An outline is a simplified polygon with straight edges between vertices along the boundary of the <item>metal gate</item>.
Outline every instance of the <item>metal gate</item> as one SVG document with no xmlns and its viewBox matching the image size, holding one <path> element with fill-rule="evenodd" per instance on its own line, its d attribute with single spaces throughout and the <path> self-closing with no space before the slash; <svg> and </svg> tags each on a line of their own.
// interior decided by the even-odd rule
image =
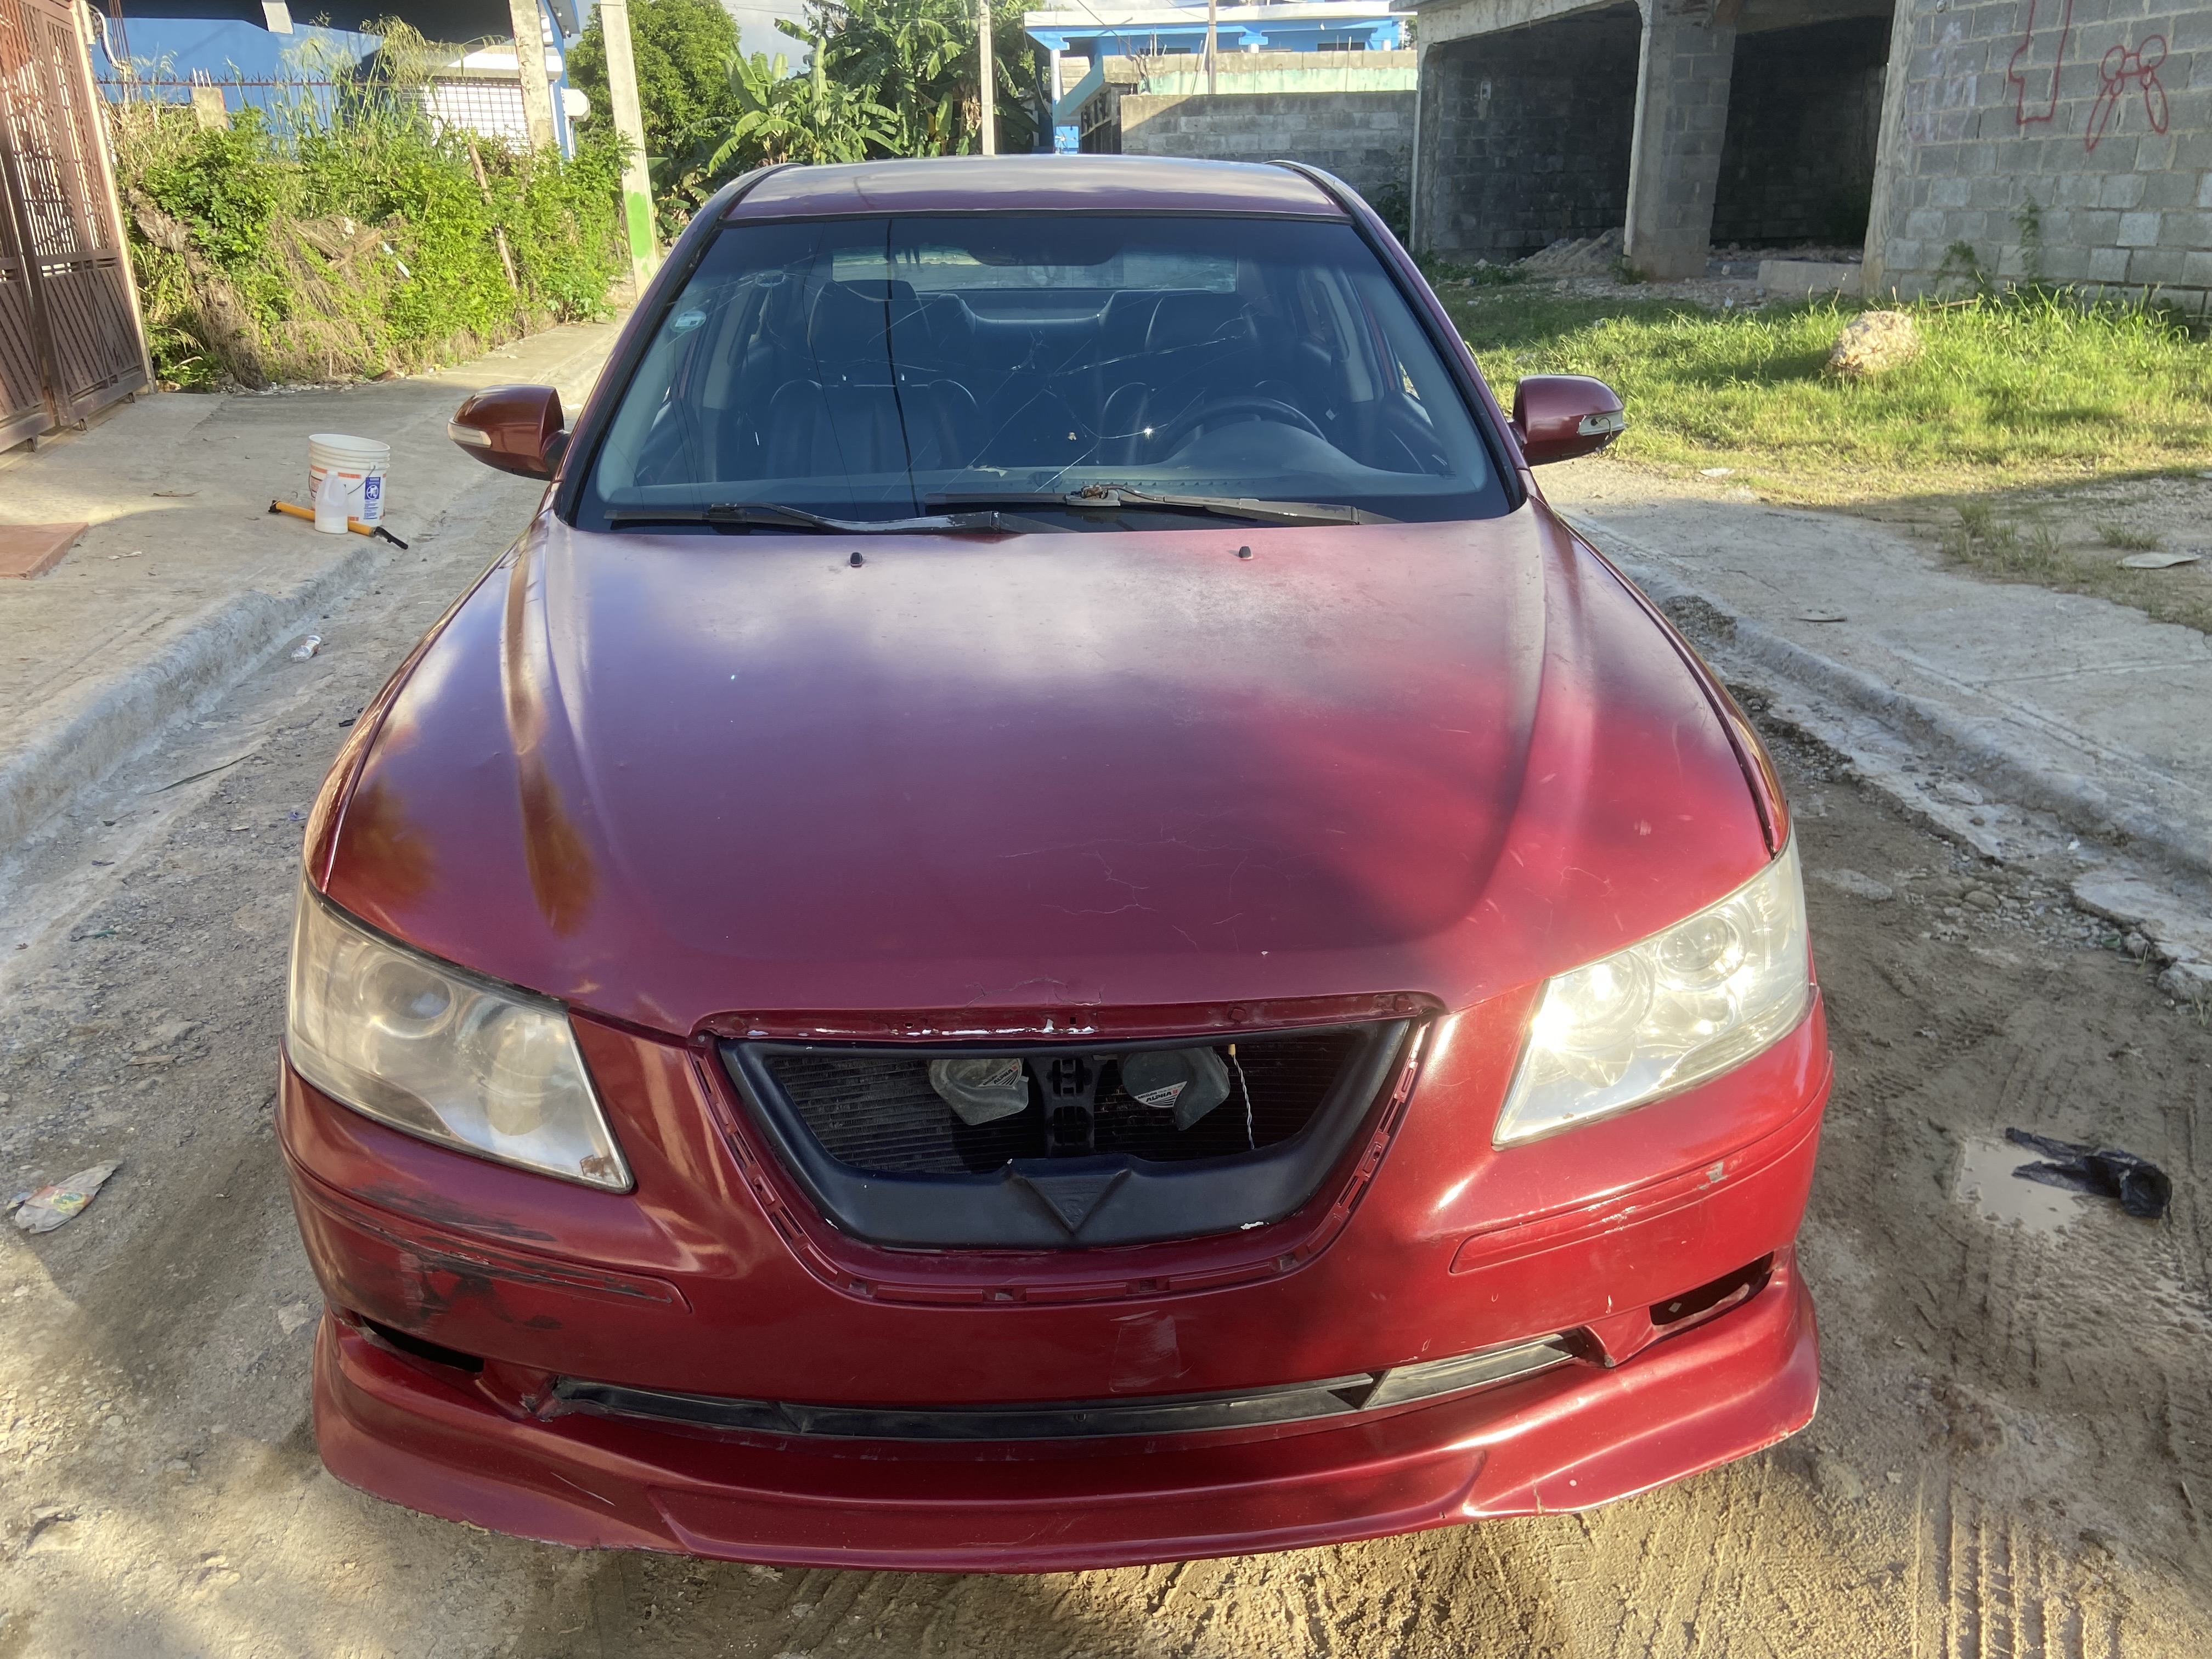
<svg viewBox="0 0 2212 1659">
<path fill-rule="evenodd" d="M 82 418 L 148 384 L 147 359 L 102 128 L 74 0 L 0 0 L 0 448 Z"/>
</svg>

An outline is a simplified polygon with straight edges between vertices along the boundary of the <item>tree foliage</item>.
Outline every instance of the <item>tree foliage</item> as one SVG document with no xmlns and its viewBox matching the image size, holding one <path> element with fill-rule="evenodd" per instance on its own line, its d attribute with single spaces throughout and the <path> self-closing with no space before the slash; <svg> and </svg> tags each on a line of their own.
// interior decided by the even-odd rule
<svg viewBox="0 0 2212 1659">
<path fill-rule="evenodd" d="M 669 35 L 691 8 L 708 0 L 633 0 L 633 24 L 647 149 L 665 229 L 677 229 L 722 182 L 752 167 L 779 162 L 823 163 L 882 157 L 970 154 L 981 149 L 977 24 L 975 0 L 810 0 L 804 21 L 778 21 L 778 27 L 806 52 L 806 65 L 794 71 L 788 57 L 741 53 L 719 22 L 702 21 L 678 52 Z M 1034 149 L 1040 114 L 1034 50 L 1022 26 L 1023 0 L 991 0 L 998 147 L 1007 152 Z M 599 102 L 604 99 L 604 36 L 589 33 L 571 58 L 571 76 Z M 667 61 L 689 66 L 676 83 L 647 75 L 645 59 L 649 37 Z M 715 87 L 705 87 L 699 69 L 715 51 Z"/>
<path fill-rule="evenodd" d="M 646 155 L 657 196 L 682 218 L 683 183 L 702 143 L 716 142 L 739 112 L 731 85 L 730 64 L 739 56 L 738 27 L 718 0 L 630 0 L 629 17 Z M 611 125 L 604 21 L 595 7 L 591 21 L 567 60 L 569 80 L 591 100 L 594 121 Z"/>
<path fill-rule="evenodd" d="M 866 91 L 827 76 L 818 58 L 808 73 L 792 75 L 786 57 L 757 53 L 732 59 L 728 72 L 738 114 L 708 151 L 698 170 L 702 188 L 711 189 L 722 179 L 748 167 L 787 161 L 807 163 L 856 161 L 884 151 L 898 137 L 894 117 Z"/>
<path fill-rule="evenodd" d="M 963 153 L 978 146 L 970 139 L 979 118 L 976 27 L 972 10 L 958 0 L 858 0 L 858 3 L 817 3 L 811 7 L 806 22 L 789 31 L 807 39 L 817 61 L 832 64 L 840 80 L 870 88 L 890 113 L 893 137 L 884 150 L 901 156 Z"/>
<path fill-rule="evenodd" d="M 978 33 L 974 0 L 810 0 L 804 24 L 778 26 L 810 46 L 832 79 L 866 93 L 890 114 L 895 137 L 870 154 L 915 156 L 976 153 L 981 149 Z M 1034 54 L 1023 27 L 1021 0 L 992 0 L 992 24 L 998 145 L 1003 151 L 1031 149 L 1036 129 L 1030 70 Z"/>
</svg>

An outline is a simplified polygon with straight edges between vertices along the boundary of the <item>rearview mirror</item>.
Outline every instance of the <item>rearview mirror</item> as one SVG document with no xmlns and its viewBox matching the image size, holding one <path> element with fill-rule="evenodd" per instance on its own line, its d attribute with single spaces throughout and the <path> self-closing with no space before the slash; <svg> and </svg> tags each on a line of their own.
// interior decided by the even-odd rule
<svg viewBox="0 0 2212 1659">
<path fill-rule="evenodd" d="M 1533 466 L 1574 459 L 1605 449 L 1626 429 L 1627 422 L 1621 398 L 1608 386 L 1595 378 L 1576 375 L 1539 375 L 1522 378 L 1515 392 L 1512 425 L 1528 465 Z"/>
<path fill-rule="evenodd" d="M 498 470 L 529 477 L 550 478 L 556 471 L 568 439 L 558 392 L 548 386 L 517 385 L 489 387 L 468 398 L 448 423 L 448 437 L 477 459 Z"/>
</svg>

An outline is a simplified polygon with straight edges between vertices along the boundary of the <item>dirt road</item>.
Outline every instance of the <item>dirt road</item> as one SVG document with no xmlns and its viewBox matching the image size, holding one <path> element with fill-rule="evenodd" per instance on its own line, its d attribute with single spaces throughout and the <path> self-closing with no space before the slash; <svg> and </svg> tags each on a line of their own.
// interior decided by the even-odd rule
<svg viewBox="0 0 2212 1659">
<path fill-rule="evenodd" d="M 322 655 L 258 669 L 211 716 L 76 811 L 59 835 L 0 877 L 0 1171 L 11 1192 L 111 1158 L 124 1167 L 82 1218 L 46 1238 L 0 1234 L 0 1658 L 71 1656 L 2186 1656 L 2212 1649 L 2212 1316 L 2208 1316 L 2212 1031 L 2160 995 L 2103 924 L 2069 908 L 2055 880 L 1985 864 L 1914 826 L 1830 756 L 1775 733 L 1799 818 L 1839 1071 L 1804 1249 L 1824 1331 L 1824 1401 L 1812 1429 L 1769 1455 L 1605 1510 L 1337 1548 L 1152 1569 L 1005 1579 L 806 1572 L 558 1551 L 413 1516 L 343 1489 L 319 1470 L 304 1413 L 316 1291 L 295 1240 L 270 1127 L 283 955 L 304 811 L 346 720 L 470 574 L 434 560 L 405 564 L 326 624 Z M 2174 1212 L 2156 1225 L 2065 1197 L 2031 1224 L 1994 1218 L 1962 1193 L 2020 1207 L 2007 1154 L 1984 1149 L 2009 1124 L 2126 1147 L 2162 1162 L 2175 1179 Z"/>
</svg>

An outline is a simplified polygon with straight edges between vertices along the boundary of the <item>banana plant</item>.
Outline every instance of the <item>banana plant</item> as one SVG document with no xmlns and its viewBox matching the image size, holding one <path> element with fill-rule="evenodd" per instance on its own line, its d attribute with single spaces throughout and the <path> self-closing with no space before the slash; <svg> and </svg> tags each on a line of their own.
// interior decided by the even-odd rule
<svg viewBox="0 0 2212 1659">
<path fill-rule="evenodd" d="M 708 130 L 669 170 L 681 176 L 679 193 L 700 200 L 723 179 L 744 168 L 778 161 L 834 162 L 878 157 L 967 154 L 980 149 L 976 27 L 972 0 L 811 0 L 803 22 L 778 18 L 777 28 L 810 51 L 808 68 L 794 74 L 786 55 L 733 53 L 726 65 L 733 113 Z M 1024 98 L 1030 89 L 1016 72 L 1029 54 L 1018 0 L 993 0 L 994 60 L 1001 135 L 1006 149 L 1028 149 L 1036 121 Z"/>
<path fill-rule="evenodd" d="M 729 70 L 731 88 L 738 112 L 726 131 L 703 143 L 697 167 L 713 180 L 748 167 L 785 161 L 813 163 L 853 161 L 887 152 L 897 137 L 894 117 L 874 99 L 872 87 L 829 75 L 822 53 L 817 51 L 809 74 L 792 75 L 785 56 L 758 53 L 732 57 Z"/>
</svg>

